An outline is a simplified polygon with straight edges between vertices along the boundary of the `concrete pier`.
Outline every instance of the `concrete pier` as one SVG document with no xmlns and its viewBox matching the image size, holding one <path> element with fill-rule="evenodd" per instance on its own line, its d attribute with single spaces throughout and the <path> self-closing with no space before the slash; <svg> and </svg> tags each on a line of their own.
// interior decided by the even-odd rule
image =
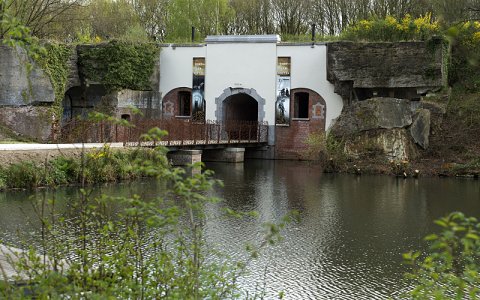
<svg viewBox="0 0 480 300">
<path fill-rule="evenodd" d="M 201 162 L 202 160 L 202 150 L 179 150 L 175 151 L 171 151 L 167 153 L 167 157 L 173 166 L 186 166 L 197 162 Z"/>
<path fill-rule="evenodd" d="M 202 161 L 221 162 L 226 162 L 235 163 L 244 162 L 244 158 L 245 148 L 229 148 L 231 147 L 223 149 L 205 149 L 202 157 Z"/>
</svg>

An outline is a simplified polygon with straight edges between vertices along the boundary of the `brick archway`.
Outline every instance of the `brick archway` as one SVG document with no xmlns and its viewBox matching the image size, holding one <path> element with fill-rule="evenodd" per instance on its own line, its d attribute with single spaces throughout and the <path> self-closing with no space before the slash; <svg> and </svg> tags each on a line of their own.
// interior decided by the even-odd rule
<svg viewBox="0 0 480 300">
<path fill-rule="evenodd" d="M 327 111 L 326 103 L 322 96 L 318 93 L 310 89 L 304 88 L 296 88 L 291 90 L 290 112 L 295 120 L 296 110 L 298 110 L 298 103 L 296 106 L 296 95 L 303 94 L 308 95 L 308 118 L 311 124 L 312 122 L 316 128 L 319 129 L 325 130 L 326 120 L 326 109 Z"/>
<path fill-rule="evenodd" d="M 191 95 L 192 89 L 188 87 L 179 87 L 169 91 L 162 99 L 162 117 L 165 118 L 172 118 L 180 115 L 179 98 L 179 94 L 183 92 L 188 93 Z M 182 117 L 186 117 L 188 116 L 184 116 Z"/>
<path fill-rule="evenodd" d="M 217 121 L 223 121 L 225 118 L 225 100 L 230 99 L 234 96 L 240 94 L 244 94 L 256 100 L 258 106 L 257 117 L 257 121 L 262 122 L 265 117 L 265 106 L 266 100 L 257 93 L 255 89 L 239 88 L 226 88 L 223 92 L 219 97 L 215 98 L 216 107 L 215 116 Z"/>
</svg>

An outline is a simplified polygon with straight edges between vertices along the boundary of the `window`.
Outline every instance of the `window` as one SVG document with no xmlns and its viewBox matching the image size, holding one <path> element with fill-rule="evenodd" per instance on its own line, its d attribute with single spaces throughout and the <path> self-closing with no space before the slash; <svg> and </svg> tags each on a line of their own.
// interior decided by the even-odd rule
<svg viewBox="0 0 480 300">
<path fill-rule="evenodd" d="M 308 118 L 309 116 L 308 105 L 309 107 L 309 93 L 303 92 L 299 92 L 294 94 L 294 118 Z"/>
<path fill-rule="evenodd" d="M 180 116 L 190 116 L 191 112 L 191 93 L 189 92 L 183 91 L 178 93 L 178 105 L 179 111 L 178 111 Z"/>
</svg>

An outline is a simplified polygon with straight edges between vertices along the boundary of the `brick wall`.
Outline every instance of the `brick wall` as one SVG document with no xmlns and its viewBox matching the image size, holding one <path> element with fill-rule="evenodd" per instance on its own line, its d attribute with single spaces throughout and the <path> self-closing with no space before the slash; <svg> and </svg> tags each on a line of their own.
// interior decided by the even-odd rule
<svg viewBox="0 0 480 300">
<path fill-rule="evenodd" d="M 178 94 L 181 92 L 190 92 L 191 94 L 192 88 L 182 87 L 181 88 L 177 88 L 172 90 L 166 94 L 163 98 L 162 103 L 162 114 L 163 118 L 170 118 L 175 117 L 180 115 L 180 111 L 178 99 Z"/>
<path fill-rule="evenodd" d="M 309 159 L 306 155 L 308 148 L 307 144 L 305 142 L 310 133 L 318 131 L 325 132 L 325 125 L 326 105 L 324 99 L 317 93 L 308 89 L 298 88 L 300 89 L 292 89 L 291 93 L 290 108 L 290 115 L 295 116 L 294 105 L 295 93 L 301 92 L 309 94 L 308 112 L 308 118 L 300 119 L 291 118 L 290 122 L 290 126 L 276 126 L 275 135 L 275 155 L 276 159 Z"/>
</svg>

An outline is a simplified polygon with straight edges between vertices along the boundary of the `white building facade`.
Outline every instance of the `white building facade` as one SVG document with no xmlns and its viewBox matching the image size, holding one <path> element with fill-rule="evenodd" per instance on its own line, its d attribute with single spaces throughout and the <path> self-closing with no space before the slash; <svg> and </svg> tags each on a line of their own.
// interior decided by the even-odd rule
<svg viewBox="0 0 480 300">
<path fill-rule="evenodd" d="M 185 118 L 223 121 L 230 120 L 268 122 L 270 127 L 269 136 L 269 144 L 283 150 L 277 156 L 288 158 L 298 157 L 307 135 L 319 131 L 324 132 L 341 113 L 343 106 L 342 98 L 334 92 L 334 86 L 327 79 L 327 45 L 316 43 L 281 43 L 279 37 L 275 35 L 263 36 L 208 36 L 205 44 L 187 45 L 162 45 L 160 56 L 160 73 L 159 90 L 162 100 L 162 118 Z M 203 103 L 197 102 L 196 93 L 203 96 Z"/>
</svg>

